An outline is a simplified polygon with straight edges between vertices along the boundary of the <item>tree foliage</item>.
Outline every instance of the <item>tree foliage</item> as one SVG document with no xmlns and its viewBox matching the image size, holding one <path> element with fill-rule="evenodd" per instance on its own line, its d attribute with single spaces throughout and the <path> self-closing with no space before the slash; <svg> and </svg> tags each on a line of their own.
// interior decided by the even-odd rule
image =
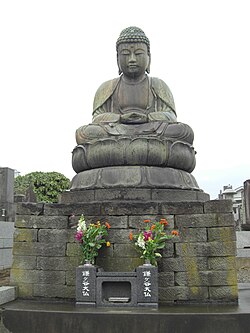
<svg viewBox="0 0 250 333">
<path fill-rule="evenodd" d="M 14 183 L 14 194 L 26 194 L 28 189 L 28 188 L 32 188 L 36 196 L 38 202 L 54 203 L 58 201 L 58 195 L 69 188 L 70 184 L 70 180 L 62 174 L 57 172 L 34 172 L 21 176 L 16 176 Z"/>
</svg>

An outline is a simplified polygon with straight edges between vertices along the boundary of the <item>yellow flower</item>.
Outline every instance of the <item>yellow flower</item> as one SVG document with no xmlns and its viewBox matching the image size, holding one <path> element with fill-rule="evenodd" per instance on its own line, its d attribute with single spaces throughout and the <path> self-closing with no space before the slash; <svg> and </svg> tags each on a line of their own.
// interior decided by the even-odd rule
<svg viewBox="0 0 250 333">
<path fill-rule="evenodd" d="M 106 243 L 107 248 L 108 246 L 109 248 L 111 244 L 108 240 Z"/>
</svg>

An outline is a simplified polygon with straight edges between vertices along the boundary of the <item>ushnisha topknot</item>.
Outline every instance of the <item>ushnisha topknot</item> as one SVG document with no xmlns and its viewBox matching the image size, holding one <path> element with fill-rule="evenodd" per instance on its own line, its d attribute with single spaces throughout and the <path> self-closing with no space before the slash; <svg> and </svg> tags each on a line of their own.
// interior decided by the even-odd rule
<svg viewBox="0 0 250 333">
<path fill-rule="evenodd" d="M 142 29 L 139 28 L 134 26 L 131 26 L 122 30 L 117 40 L 116 45 L 116 50 L 118 50 L 118 46 L 122 43 L 144 43 L 147 45 L 148 53 L 149 55 L 150 53 L 150 44 L 149 40 Z"/>
</svg>

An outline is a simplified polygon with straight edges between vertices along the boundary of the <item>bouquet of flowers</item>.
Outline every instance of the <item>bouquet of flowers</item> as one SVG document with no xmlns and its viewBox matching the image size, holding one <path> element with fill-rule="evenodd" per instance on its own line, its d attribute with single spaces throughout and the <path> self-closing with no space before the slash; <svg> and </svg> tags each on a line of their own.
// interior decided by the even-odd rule
<svg viewBox="0 0 250 333">
<path fill-rule="evenodd" d="M 94 263 L 94 259 L 98 254 L 98 252 L 105 243 L 106 246 L 110 246 L 110 242 L 106 242 L 105 238 L 108 234 L 108 230 L 111 228 L 108 222 L 105 222 L 105 224 L 101 224 L 99 220 L 96 224 L 91 224 L 87 227 L 85 220 L 82 214 L 78 222 L 77 231 L 75 235 L 75 239 L 79 242 L 82 250 L 83 256 L 83 261 L 90 261 L 90 263 Z"/>
<path fill-rule="evenodd" d="M 151 225 L 149 220 L 144 220 L 146 226 L 144 230 L 139 230 L 141 231 L 137 234 L 135 236 L 131 230 L 129 236 L 131 241 L 135 240 L 135 245 L 137 249 L 141 254 L 141 258 L 145 260 L 150 262 L 152 265 L 157 266 L 157 259 L 163 256 L 157 251 L 164 249 L 166 241 L 175 237 L 179 236 L 178 231 L 173 229 L 169 235 L 164 230 L 168 223 L 165 218 L 160 220 L 160 221 L 155 223 Z"/>
</svg>

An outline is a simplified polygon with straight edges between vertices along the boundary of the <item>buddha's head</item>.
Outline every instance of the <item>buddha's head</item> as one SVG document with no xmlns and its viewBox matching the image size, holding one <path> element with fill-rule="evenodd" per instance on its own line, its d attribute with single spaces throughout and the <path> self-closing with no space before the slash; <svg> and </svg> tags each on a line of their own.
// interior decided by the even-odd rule
<svg viewBox="0 0 250 333">
<path fill-rule="evenodd" d="M 117 57 L 117 61 L 119 70 L 119 74 L 123 73 L 128 76 L 134 77 L 144 75 L 146 71 L 148 74 L 150 71 L 150 63 L 151 59 L 150 50 L 150 44 L 149 40 L 145 34 L 141 29 L 137 27 L 132 26 L 122 30 L 116 43 Z"/>
</svg>

